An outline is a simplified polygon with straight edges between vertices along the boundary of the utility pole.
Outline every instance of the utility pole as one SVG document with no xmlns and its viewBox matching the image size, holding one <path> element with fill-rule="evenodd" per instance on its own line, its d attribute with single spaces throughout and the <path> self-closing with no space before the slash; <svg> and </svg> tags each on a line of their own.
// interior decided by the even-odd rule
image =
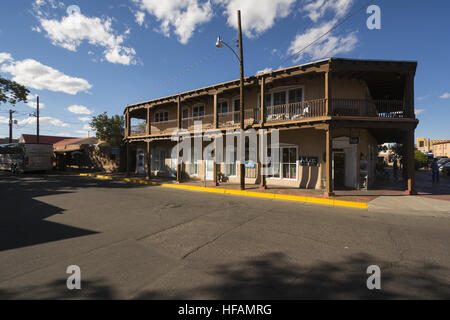
<svg viewBox="0 0 450 320">
<path fill-rule="evenodd" d="M 239 39 L 239 51 L 240 73 L 240 121 L 241 137 L 240 135 L 241 150 L 244 154 L 241 154 L 240 171 L 240 189 L 243 190 L 245 189 L 245 147 L 244 124 L 244 66 L 243 47 L 242 40 L 241 17 L 241 12 L 242 11 L 238 10 L 237 15 Z"/>
<path fill-rule="evenodd" d="M 238 38 L 239 46 L 239 56 L 233 48 L 219 37 L 217 38 L 216 47 L 221 48 L 223 44 L 228 47 L 234 54 L 237 58 L 239 62 L 240 66 L 240 129 L 240 148 L 241 154 L 240 159 L 240 186 L 241 190 L 245 190 L 245 146 L 244 123 L 244 66 L 243 49 L 242 38 L 241 17 L 241 13 L 239 9 L 237 12 L 238 25 L 238 29 L 239 39 Z"/>
<path fill-rule="evenodd" d="M 36 114 L 37 120 L 37 137 L 36 140 L 38 145 L 39 143 L 39 96 L 37 96 L 37 110 Z"/>
<path fill-rule="evenodd" d="M 15 111 L 11 110 L 9 110 L 9 117 L 10 115 L 9 124 L 9 143 L 12 143 L 13 135 L 13 120 L 12 116 Z"/>
</svg>

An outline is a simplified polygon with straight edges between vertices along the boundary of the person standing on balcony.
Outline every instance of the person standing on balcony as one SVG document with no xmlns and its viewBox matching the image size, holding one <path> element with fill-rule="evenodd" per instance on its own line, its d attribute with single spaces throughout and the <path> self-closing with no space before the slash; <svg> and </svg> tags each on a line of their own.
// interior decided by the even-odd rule
<svg viewBox="0 0 450 320">
<path fill-rule="evenodd" d="M 439 169 L 438 165 L 437 160 L 438 159 L 434 158 L 432 164 L 431 163 L 432 179 L 432 183 L 439 182 Z"/>
</svg>

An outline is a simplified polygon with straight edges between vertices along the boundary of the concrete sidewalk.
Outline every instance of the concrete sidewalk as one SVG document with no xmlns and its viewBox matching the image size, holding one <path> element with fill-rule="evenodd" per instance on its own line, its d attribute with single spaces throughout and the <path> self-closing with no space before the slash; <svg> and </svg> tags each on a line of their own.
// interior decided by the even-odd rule
<svg viewBox="0 0 450 320">
<path fill-rule="evenodd" d="M 442 217 L 450 217 L 450 202 L 445 200 L 441 200 L 420 196 L 381 196 L 368 203 L 368 210 L 374 212 L 397 213 L 401 214 L 425 216 Z"/>
<path fill-rule="evenodd" d="M 439 184 L 432 184 L 428 172 L 419 170 L 416 175 L 417 196 L 409 196 L 405 194 L 401 175 L 386 181 L 381 181 L 382 185 L 376 185 L 370 190 L 342 190 L 336 191 L 336 195 L 332 197 L 325 197 L 322 190 L 270 187 L 262 191 L 257 184 L 248 184 L 245 191 L 241 191 L 239 184 L 221 183 L 217 186 L 213 186 L 211 182 L 193 181 L 178 183 L 173 179 L 161 177 L 153 177 L 149 180 L 145 180 L 142 176 L 136 176 L 128 177 L 124 174 L 87 173 L 82 175 L 106 179 L 123 180 L 129 182 L 157 185 L 174 188 L 217 193 L 224 193 L 238 195 L 307 202 L 334 206 L 355 207 L 377 211 L 415 212 L 443 214 L 448 214 L 450 198 L 450 179 L 442 176 Z"/>
</svg>

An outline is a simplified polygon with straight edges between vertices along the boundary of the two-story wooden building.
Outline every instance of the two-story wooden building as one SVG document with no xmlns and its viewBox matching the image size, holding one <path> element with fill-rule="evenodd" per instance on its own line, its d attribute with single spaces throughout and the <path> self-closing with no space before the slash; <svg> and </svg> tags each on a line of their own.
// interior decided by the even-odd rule
<svg viewBox="0 0 450 320">
<path fill-rule="evenodd" d="M 254 167 L 246 170 L 246 183 L 263 183 L 269 186 L 288 186 L 299 188 L 323 189 L 327 194 L 332 194 L 334 189 L 358 189 L 370 187 L 375 179 L 375 167 L 377 159 L 377 145 L 387 142 L 403 143 L 407 169 L 407 191 L 414 194 L 414 131 L 418 123 L 414 111 L 414 80 L 417 63 L 405 61 L 387 61 L 331 58 L 245 78 L 244 121 L 246 128 L 274 130 L 279 128 L 279 162 L 272 174 L 261 180 L 261 167 L 258 162 Z M 135 169 L 137 151 L 146 164 L 146 175 L 170 175 L 185 179 L 214 180 L 214 167 L 232 182 L 239 182 L 239 163 L 205 163 L 201 160 L 179 165 L 171 156 L 175 141 L 171 141 L 172 132 L 180 128 L 193 132 L 194 121 L 201 120 L 203 131 L 214 129 L 222 131 L 240 127 L 239 79 L 145 102 L 129 105 L 125 108 L 126 124 L 125 140 L 128 146 L 128 172 Z"/>
</svg>

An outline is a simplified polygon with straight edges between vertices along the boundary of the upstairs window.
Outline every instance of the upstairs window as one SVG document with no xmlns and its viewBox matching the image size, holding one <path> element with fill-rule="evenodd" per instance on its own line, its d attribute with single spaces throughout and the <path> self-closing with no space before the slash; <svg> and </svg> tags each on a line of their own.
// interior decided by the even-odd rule
<svg viewBox="0 0 450 320">
<path fill-rule="evenodd" d="M 284 91 L 280 92 L 277 92 L 273 93 L 273 106 L 282 105 L 286 104 L 286 92 Z"/>
<path fill-rule="evenodd" d="M 205 109 L 204 105 L 200 105 L 202 106 L 197 106 L 193 107 L 193 115 L 194 119 L 196 117 L 201 117 L 205 115 Z"/>
<path fill-rule="evenodd" d="M 221 101 L 223 102 L 219 102 L 217 106 L 218 110 L 219 115 L 220 114 L 223 113 L 227 113 L 229 112 L 228 107 L 228 102 L 226 101 Z"/>
<path fill-rule="evenodd" d="M 289 90 L 288 94 L 289 96 L 289 103 L 294 103 L 303 101 L 303 89 L 301 88 L 295 88 L 297 89 L 293 89 Z"/>
<path fill-rule="evenodd" d="M 155 113 L 155 122 L 163 122 L 168 121 L 168 111 L 160 111 Z"/>
</svg>

